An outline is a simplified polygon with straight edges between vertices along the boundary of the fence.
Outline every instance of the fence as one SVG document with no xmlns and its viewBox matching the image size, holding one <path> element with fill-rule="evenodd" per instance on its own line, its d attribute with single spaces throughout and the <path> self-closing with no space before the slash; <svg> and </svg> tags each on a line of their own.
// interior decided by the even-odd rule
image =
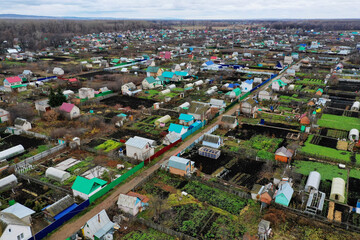
<svg viewBox="0 0 360 240">
<path fill-rule="evenodd" d="M 176 145 L 181 142 L 182 142 L 182 139 L 180 139 L 175 142 L 167 146 L 166 146 L 160 150 L 158 151 L 148 159 L 144 160 L 144 163 L 147 164 L 154 159 L 158 157 Z"/>
<path fill-rule="evenodd" d="M 20 162 L 15 165 L 15 170 L 26 167 L 27 164 L 30 164 L 43 158 L 54 153 L 63 149 L 66 147 L 66 144 L 61 144 L 52 148 L 40 153 L 33 156 L 25 159 L 24 161 Z"/>
<path fill-rule="evenodd" d="M 29 131 L 27 131 L 23 130 L 22 133 L 26 135 L 31 136 L 42 139 L 47 139 L 45 140 L 49 139 L 49 137 L 45 135 Z"/>
<path fill-rule="evenodd" d="M 181 136 L 182 140 L 184 140 L 195 132 L 197 131 L 206 125 L 206 120 L 205 120 L 196 126 L 192 128 L 185 133 Z"/>
</svg>

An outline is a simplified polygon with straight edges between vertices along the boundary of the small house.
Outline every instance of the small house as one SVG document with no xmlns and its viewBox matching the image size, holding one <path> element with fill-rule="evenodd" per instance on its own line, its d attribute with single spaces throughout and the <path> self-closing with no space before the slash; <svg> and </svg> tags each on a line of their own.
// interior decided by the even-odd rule
<svg viewBox="0 0 360 240">
<path fill-rule="evenodd" d="M 183 80 L 189 76 L 189 73 L 186 71 L 175 71 L 174 73 L 173 80 L 175 81 L 179 81 Z"/>
<path fill-rule="evenodd" d="M 203 120 L 207 119 L 210 113 L 210 107 L 208 104 L 200 102 L 193 102 L 195 101 L 191 102 L 190 106 L 188 110 L 187 114 L 189 114 L 193 116 L 195 120 L 199 120 L 203 121 Z"/>
<path fill-rule="evenodd" d="M 76 118 L 80 116 L 80 109 L 76 106 L 73 104 L 68 103 L 64 102 L 60 107 L 59 109 L 68 119 L 72 119 Z"/>
<path fill-rule="evenodd" d="M 154 78 L 158 76 L 161 76 L 163 72 L 161 68 L 152 66 L 150 66 L 146 69 L 147 77 L 154 77 Z"/>
<path fill-rule="evenodd" d="M 112 239 L 112 237 L 114 230 L 115 223 L 112 222 L 108 216 L 105 210 L 104 209 L 101 211 L 86 222 L 85 224 L 82 228 L 82 232 L 85 238 L 88 239 L 94 240 L 107 239 Z"/>
<path fill-rule="evenodd" d="M 26 223 L 30 225 L 31 223 L 31 215 L 35 213 L 33 210 L 19 203 L 15 203 L 15 204 L 1 211 L 1 213 L 9 213 L 14 215 Z"/>
<path fill-rule="evenodd" d="M 287 162 L 291 161 L 293 154 L 293 152 L 287 149 L 283 146 L 282 147 L 276 150 L 275 155 L 275 160 L 282 162 L 289 163 Z"/>
<path fill-rule="evenodd" d="M 241 91 L 247 93 L 245 92 L 249 92 L 253 87 L 253 80 L 247 80 L 241 83 Z"/>
<path fill-rule="evenodd" d="M 67 179 L 71 176 L 70 173 L 67 172 L 59 169 L 57 169 L 53 167 L 50 167 L 46 170 L 45 175 L 45 176 L 56 181 L 61 182 L 65 181 Z"/>
<path fill-rule="evenodd" d="M 209 105 L 214 108 L 219 108 L 219 109 L 227 107 L 226 106 L 226 104 L 224 100 L 215 99 L 211 98 L 213 99 L 210 99 Z"/>
<path fill-rule="evenodd" d="M 130 195 L 126 194 L 120 194 L 118 198 L 117 204 L 119 208 L 120 209 L 125 212 L 134 216 L 135 216 L 140 212 L 144 210 L 148 205 L 149 198 L 143 198 L 143 201 L 139 196 L 135 196 L 131 194 Z"/>
<path fill-rule="evenodd" d="M 181 113 L 179 117 L 179 122 L 181 125 L 188 126 L 192 125 L 194 123 L 194 119 L 195 120 L 193 115 Z"/>
<path fill-rule="evenodd" d="M 154 146 L 156 145 L 156 141 L 149 139 L 136 136 L 131 138 L 125 143 L 126 147 L 126 155 L 129 157 L 144 161 L 145 160 L 149 158 L 153 155 L 154 155 Z"/>
<path fill-rule="evenodd" d="M 101 179 L 95 177 L 91 179 L 90 180 L 81 176 L 77 176 L 71 188 L 72 188 L 73 194 L 75 197 L 79 197 L 85 200 L 86 200 L 91 196 L 103 188 L 107 183 L 107 182 Z"/>
<path fill-rule="evenodd" d="M 284 59 L 284 64 L 290 65 L 291 63 L 292 65 L 293 60 L 292 56 L 285 56 Z"/>
<path fill-rule="evenodd" d="M 194 162 L 190 160 L 183 158 L 175 156 L 171 156 L 168 163 L 168 166 L 170 173 L 179 175 L 183 176 L 191 173 L 194 169 Z"/>
<path fill-rule="evenodd" d="M 316 96 L 320 96 L 319 97 L 323 95 L 323 90 L 324 89 L 321 88 L 317 89 L 317 90 L 315 94 Z"/>
<path fill-rule="evenodd" d="M 287 206 L 288 206 L 291 200 L 292 196 L 294 192 L 293 188 L 292 188 L 288 182 L 287 182 L 283 184 L 282 184 L 280 188 L 276 193 L 275 198 L 275 202 L 282 205 Z"/>
<path fill-rule="evenodd" d="M 202 141 L 202 145 L 205 146 L 217 149 L 222 145 L 223 141 L 221 137 L 217 135 L 209 134 L 204 134 L 203 140 Z"/>
<path fill-rule="evenodd" d="M 31 123 L 26 120 L 27 119 L 20 118 L 16 118 L 14 122 L 14 127 L 18 128 L 19 129 L 25 130 L 26 131 L 31 129 L 32 128 Z"/>
<path fill-rule="evenodd" d="M 180 135 L 182 135 L 187 132 L 187 131 L 189 127 L 177 124 L 171 123 L 170 122 L 169 130 L 168 128 L 169 133 L 174 132 Z"/>
<path fill-rule="evenodd" d="M 164 71 L 161 76 L 168 82 L 169 81 L 174 81 L 175 79 L 175 73 L 173 72 Z"/>
<path fill-rule="evenodd" d="M 260 195 L 259 199 L 262 203 L 262 204 L 266 206 L 271 204 L 273 197 L 275 193 L 274 187 L 272 183 L 270 183 L 262 187 L 260 191 Z"/>
<path fill-rule="evenodd" d="M 79 91 L 79 98 L 82 99 L 90 99 L 95 97 L 95 93 L 94 89 L 90 88 L 80 88 Z"/>
<path fill-rule="evenodd" d="M 157 80 L 152 76 L 148 77 L 146 77 L 142 82 L 142 88 L 145 89 L 151 89 L 158 88 L 163 86 L 161 80 Z"/>
<path fill-rule="evenodd" d="M 10 113 L 7 111 L 3 109 L 0 109 L 0 123 L 3 123 L 9 121 L 10 117 Z"/>
<path fill-rule="evenodd" d="M 51 106 L 48 104 L 49 100 L 50 99 L 41 99 L 43 100 L 39 100 L 35 102 L 35 108 L 38 112 L 40 115 L 40 113 L 44 113 L 50 110 L 51 110 Z"/>
<path fill-rule="evenodd" d="M 27 223 L 23 221 L 18 217 L 11 213 L 1 212 L 0 215 L 0 222 L 1 228 L 0 235 L 1 233 L 0 240 L 23 240 L 28 239 L 32 237 L 32 233 L 31 229 L 30 224 Z"/>
<path fill-rule="evenodd" d="M 282 81 L 283 80 L 278 79 L 272 82 L 272 90 L 277 91 L 284 91 L 287 84 Z"/>
<path fill-rule="evenodd" d="M 311 121 L 310 121 L 309 117 L 305 116 L 307 115 L 302 115 L 304 116 L 301 116 L 300 120 L 300 124 L 303 125 L 310 125 Z"/>
<path fill-rule="evenodd" d="M 344 180 L 345 179 L 340 178 L 336 177 L 338 178 L 333 178 L 331 188 L 330 195 L 329 199 L 343 203 L 345 202 L 345 190 L 346 184 Z"/>
<path fill-rule="evenodd" d="M 272 98 L 272 90 L 269 88 L 267 88 L 264 90 L 259 91 L 258 96 L 258 100 L 260 101 L 267 100 L 271 100 Z"/>
<path fill-rule="evenodd" d="M 321 179 L 321 177 L 320 173 L 316 171 L 311 171 L 309 175 L 305 186 L 305 190 L 306 192 L 310 192 L 312 190 L 319 190 L 320 183 Z"/>
<path fill-rule="evenodd" d="M 240 103 L 240 112 L 246 115 L 250 115 L 251 116 L 255 113 L 256 109 L 256 104 L 255 100 L 250 98 L 250 99 L 247 100 Z"/>
<path fill-rule="evenodd" d="M 73 210 L 77 207 L 77 205 L 72 197 L 68 195 L 65 196 L 54 203 L 46 207 L 42 210 L 46 218 L 51 221 L 55 221 L 59 219 L 68 213 Z"/>
<path fill-rule="evenodd" d="M 170 145 L 181 139 L 181 135 L 175 132 L 169 132 L 164 138 L 162 142 L 163 142 L 164 145 Z"/>
<path fill-rule="evenodd" d="M 9 77 L 5 79 L 4 80 L 3 82 L 5 91 L 10 92 L 15 90 L 19 92 L 27 90 L 26 89 L 26 84 L 22 84 L 22 80 L 19 76 L 15 76 L 13 77 Z"/>
<path fill-rule="evenodd" d="M 223 115 L 221 119 L 221 123 L 219 124 L 223 127 L 221 128 L 229 129 L 233 129 L 237 127 L 238 125 L 238 121 L 236 117 L 237 116 Z"/>
</svg>

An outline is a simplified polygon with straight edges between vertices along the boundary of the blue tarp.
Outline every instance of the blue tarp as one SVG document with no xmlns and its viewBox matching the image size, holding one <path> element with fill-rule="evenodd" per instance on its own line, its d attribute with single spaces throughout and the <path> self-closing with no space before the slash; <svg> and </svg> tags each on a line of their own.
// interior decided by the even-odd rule
<svg viewBox="0 0 360 240">
<path fill-rule="evenodd" d="M 55 220 L 57 220 L 61 218 L 67 214 L 68 213 L 75 209 L 78 205 L 75 203 L 69 207 L 55 216 L 54 217 Z"/>
</svg>

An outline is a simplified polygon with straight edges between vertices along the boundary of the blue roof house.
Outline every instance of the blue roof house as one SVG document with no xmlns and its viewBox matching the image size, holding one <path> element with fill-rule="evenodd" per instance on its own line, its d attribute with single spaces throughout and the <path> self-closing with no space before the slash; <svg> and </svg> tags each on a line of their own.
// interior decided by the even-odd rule
<svg viewBox="0 0 360 240">
<path fill-rule="evenodd" d="M 172 72 L 166 71 L 162 73 L 162 75 L 166 80 L 171 81 L 172 81 L 175 74 L 174 72 Z"/>
<path fill-rule="evenodd" d="M 220 148 L 223 142 L 223 140 L 220 136 L 211 134 L 204 134 L 202 145 L 205 146 L 216 149 Z"/>
<path fill-rule="evenodd" d="M 241 91 L 244 92 L 249 92 L 253 87 L 253 80 L 247 80 L 241 83 Z"/>
<path fill-rule="evenodd" d="M 277 192 L 275 198 L 275 202 L 282 205 L 287 206 L 288 206 L 291 200 L 292 196 L 294 192 L 293 188 L 292 188 L 288 182 L 287 182 L 283 184 L 282 184 L 280 188 Z"/>
<path fill-rule="evenodd" d="M 179 123 L 186 126 L 189 126 L 194 123 L 194 119 L 195 120 L 193 115 L 187 114 L 185 114 L 181 113 L 179 117 L 179 121 L 180 119 Z"/>
<path fill-rule="evenodd" d="M 189 127 L 177 124 L 171 123 L 168 130 L 170 132 L 168 133 L 173 132 L 180 134 L 181 135 L 187 132 L 188 128 Z"/>
</svg>

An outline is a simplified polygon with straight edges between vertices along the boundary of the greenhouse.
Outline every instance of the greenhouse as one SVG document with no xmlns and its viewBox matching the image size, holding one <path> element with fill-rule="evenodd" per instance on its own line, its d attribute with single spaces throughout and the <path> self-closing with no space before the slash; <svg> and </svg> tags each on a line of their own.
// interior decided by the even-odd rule
<svg viewBox="0 0 360 240">
<path fill-rule="evenodd" d="M 321 181 L 321 177 L 320 173 L 319 173 L 315 171 L 310 172 L 310 173 L 305 186 L 305 190 L 306 192 L 310 192 L 312 189 L 317 190 L 319 189 L 320 181 Z"/>
<path fill-rule="evenodd" d="M 0 180 L 0 189 L 4 189 L 9 187 L 13 187 L 17 185 L 17 179 L 15 175 L 13 174 L 10 175 L 1 179 Z"/>
<path fill-rule="evenodd" d="M 45 175 L 45 176 L 56 181 L 61 182 L 62 182 L 67 179 L 71 176 L 68 172 L 51 167 L 50 167 L 46 170 Z"/>
<path fill-rule="evenodd" d="M 16 146 L 15 146 L 0 152 L 0 160 L 4 160 L 20 154 L 24 152 L 25 151 L 24 147 L 20 144 Z"/>
<path fill-rule="evenodd" d="M 200 149 L 199 147 L 198 153 L 199 155 L 210 158 L 214 159 L 218 159 L 220 157 L 221 151 L 222 150 L 219 150 L 207 147 L 201 147 Z"/>
</svg>

